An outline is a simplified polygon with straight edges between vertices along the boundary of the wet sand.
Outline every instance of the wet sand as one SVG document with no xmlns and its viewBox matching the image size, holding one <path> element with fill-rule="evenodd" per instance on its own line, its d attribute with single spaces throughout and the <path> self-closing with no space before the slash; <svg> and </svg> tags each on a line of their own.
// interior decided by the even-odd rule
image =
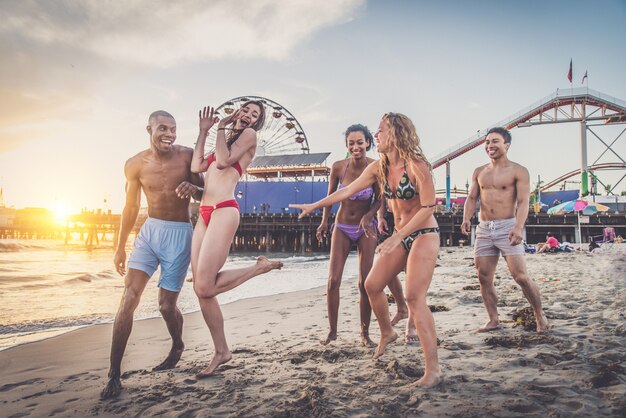
<svg viewBox="0 0 626 418">
<path fill-rule="evenodd" d="M 123 362 L 123 391 L 119 399 L 100 401 L 99 394 L 106 382 L 112 325 L 95 326 L 0 352 L 0 406 L 4 417 L 41 416 L 274 416 L 278 417 L 333 416 L 477 416 L 515 417 L 625 416 L 626 408 L 626 245 L 616 246 L 604 254 L 543 254 L 526 256 L 530 274 L 541 289 L 546 314 L 553 328 L 548 335 L 539 335 L 515 325 L 511 313 L 528 305 L 502 260 L 495 275 L 502 329 L 489 333 L 474 332 L 487 318 L 479 291 L 470 248 L 443 248 L 427 302 L 448 308 L 434 313 L 444 382 L 429 391 L 409 386 L 423 374 L 423 359 L 419 345 L 406 346 L 400 337 L 377 362 L 371 358 L 373 350 L 359 346 L 358 292 L 355 278 L 343 278 L 338 340 L 325 347 L 318 342 L 327 332 L 325 288 L 239 301 L 222 307 L 233 358 L 208 379 L 197 380 L 194 375 L 206 366 L 212 354 L 212 342 L 199 312 L 185 316 L 184 339 L 187 347 L 177 368 L 167 371 L 151 371 L 168 353 L 171 343 L 162 319 L 136 321 Z M 372 339 L 378 339 L 378 329 L 375 319 L 371 325 Z M 403 334 L 404 320 L 395 327 Z"/>
</svg>

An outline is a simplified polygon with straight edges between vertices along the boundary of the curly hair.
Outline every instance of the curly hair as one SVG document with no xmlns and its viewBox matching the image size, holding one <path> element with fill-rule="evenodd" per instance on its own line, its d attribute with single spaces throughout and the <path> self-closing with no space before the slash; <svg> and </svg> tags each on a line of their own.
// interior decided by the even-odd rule
<svg viewBox="0 0 626 418">
<path fill-rule="evenodd" d="M 389 129 L 390 142 L 398 151 L 403 161 L 423 161 L 432 172 L 432 166 L 425 156 L 420 146 L 420 140 L 413 122 L 404 114 L 390 112 L 383 115 L 382 119 L 387 125 Z M 383 154 L 379 161 L 378 177 L 379 191 L 382 195 L 387 178 L 388 157 Z"/>
<path fill-rule="evenodd" d="M 250 127 L 257 132 L 264 126 L 265 120 L 265 108 L 263 104 L 259 101 L 251 100 L 244 103 L 241 107 L 241 109 L 251 104 L 258 106 L 260 110 L 259 117 L 255 123 Z M 228 150 L 232 145 L 239 137 L 244 130 L 234 130 L 229 131 L 227 138 L 227 144 Z"/>
<path fill-rule="evenodd" d="M 369 129 L 365 125 L 359 124 L 353 124 L 347 128 L 344 134 L 345 138 L 346 145 L 347 147 L 347 139 L 350 133 L 357 132 L 362 132 L 367 143 L 366 151 L 369 151 L 371 149 L 373 142 L 373 136 Z"/>
</svg>

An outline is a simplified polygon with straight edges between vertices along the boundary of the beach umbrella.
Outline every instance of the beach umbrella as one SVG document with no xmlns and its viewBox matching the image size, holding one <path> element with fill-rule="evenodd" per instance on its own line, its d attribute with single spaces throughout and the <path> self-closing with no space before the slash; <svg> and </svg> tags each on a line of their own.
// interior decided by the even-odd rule
<svg viewBox="0 0 626 418">
<path fill-rule="evenodd" d="M 547 214 L 557 214 L 566 213 L 570 212 L 583 210 L 589 203 L 583 200 L 577 199 L 575 200 L 567 201 L 548 209 Z"/>
<path fill-rule="evenodd" d="M 588 204 L 582 211 L 583 215 L 592 215 L 598 212 L 604 212 L 609 210 L 610 208 L 609 207 L 596 202 L 588 202 Z"/>
<path fill-rule="evenodd" d="M 577 216 L 577 226 L 576 230 L 578 243 L 582 246 L 582 237 L 580 223 L 580 211 L 584 210 L 589 204 L 588 202 L 580 199 L 575 199 L 577 200 L 568 201 L 560 204 L 548 209 L 547 214 L 559 214 L 571 212 L 576 212 Z"/>
</svg>

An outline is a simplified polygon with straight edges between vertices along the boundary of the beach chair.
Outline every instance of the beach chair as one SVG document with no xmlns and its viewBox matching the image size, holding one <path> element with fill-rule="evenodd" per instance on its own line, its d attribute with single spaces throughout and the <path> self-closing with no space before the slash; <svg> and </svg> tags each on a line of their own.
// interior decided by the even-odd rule
<svg viewBox="0 0 626 418">
<path fill-rule="evenodd" d="M 611 249 L 614 244 L 615 240 L 615 231 L 613 227 L 604 227 L 602 235 L 591 236 L 591 240 L 598 244 L 602 250 L 607 250 Z"/>
</svg>

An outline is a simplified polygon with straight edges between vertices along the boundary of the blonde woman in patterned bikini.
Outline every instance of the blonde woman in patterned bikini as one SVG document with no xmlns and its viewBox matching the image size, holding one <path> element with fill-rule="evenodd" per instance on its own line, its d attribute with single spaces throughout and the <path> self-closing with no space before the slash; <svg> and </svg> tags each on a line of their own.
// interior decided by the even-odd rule
<svg viewBox="0 0 626 418">
<path fill-rule="evenodd" d="M 437 351 L 437 341 L 434 320 L 426 301 L 426 296 L 433 274 L 440 245 L 439 228 L 433 214 L 435 206 L 435 193 L 430 164 L 423 154 L 414 125 L 407 116 L 397 113 L 387 113 L 382 117 L 376 137 L 381 158 L 378 163 L 369 165 L 360 176 L 346 187 L 315 203 L 289 206 L 302 209 L 301 217 L 319 208 L 342 201 L 376 181 L 393 212 L 396 229 L 391 237 L 377 247 L 378 256 L 366 280 L 365 287 L 380 327 L 381 337 L 373 358 L 382 356 L 387 345 L 399 337 L 391 324 L 388 304 L 384 289 L 394 277 L 402 271 L 406 271 L 406 297 L 411 317 L 415 324 L 425 358 L 425 374 L 414 384 L 427 388 L 436 385 L 442 380 Z"/>
</svg>

